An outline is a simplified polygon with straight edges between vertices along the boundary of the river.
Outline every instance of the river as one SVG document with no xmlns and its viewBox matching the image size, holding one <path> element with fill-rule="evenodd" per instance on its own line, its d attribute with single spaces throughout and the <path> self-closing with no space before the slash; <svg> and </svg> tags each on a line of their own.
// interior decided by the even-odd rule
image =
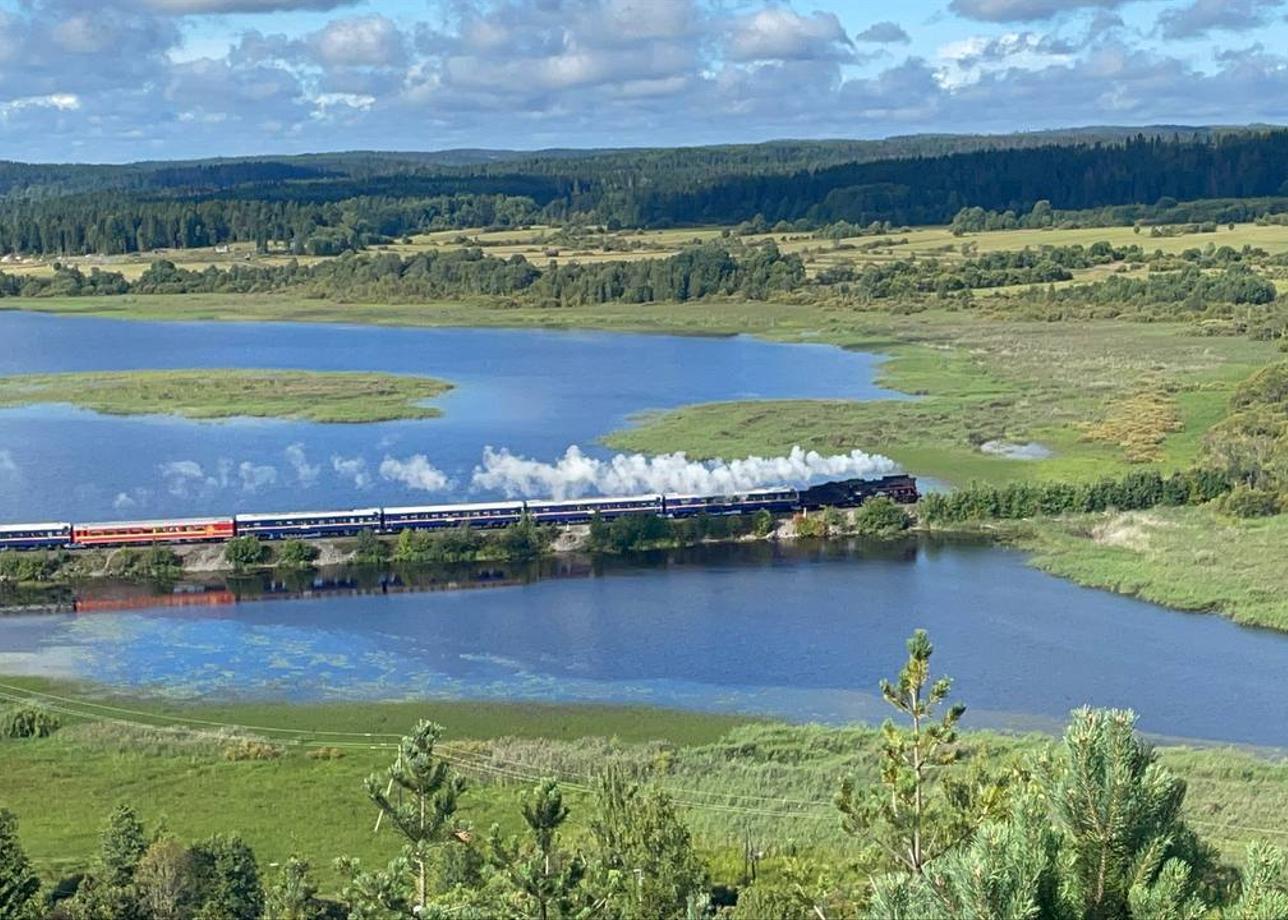
<svg viewBox="0 0 1288 920">
<path fill-rule="evenodd" d="M 490 585 L 488 590 L 406 591 L 373 573 L 341 576 L 338 593 L 308 579 L 280 591 L 290 602 L 262 598 L 264 586 L 205 584 L 155 600 L 102 584 L 85 593 L 78 613 L 0 616 L 0 672 L 67 676 L 140 692 L 188 698 L 235 696 L 344 699 L 458 697 L 626 702 L 835 722 L 882 718 L 875 682 L 898 669 L 904 640 L 914 627 L 927 627 L 938 646 L 937 668 L 954 676 L 972 725 L 1055 730 L 1077 704 L 1135 706 L 1146 731 L 1176 737 L 1288 747 L 1275 676 L 1288 671 L 1288 636 L 1238 627 L 1217 617 L 1185 614 L 1059 581 L 1027 567 L 1021 554 L 992 546 L 916 541 L 896 546 L 727 546 L 609 561 L 562 558 L 528 570 L 473 566 L 467 573 L 410 579 L 421 587 Z M 382 329 L 334 326 L 161 324 L 0 313 L 0 372 L 227 366 L 397 371 L 443 377 L 457 383 L 437 420 L 350 426 L 238 419 L 215 423 L 156 418 L 110 418 L 64 407 L 37 406 L 0 412 L 0 519 L 17 520 L 381 504 L 474 496 L 463 490 L 430 496 L 375 474 L 382 457 L 421 453 L 462 483 L 487 444 L 551 460 L 572 443 L 601 454 L 593 441 L 642 410 L 706 400 L 795 397 L 899 398 L 873 383 L 878 358 L 823 346 L 783 345 L 755 340 L 491 330 Z M 193 464 L 203 475 L 179 481 L 165 471 L 177 463 Z M 245 478 L 242 464 L 273 471 Z"/>
<path fill-rule="evenodd" d="M 1218 617 L 1175 613 L 1139 601 L 1077 587 L 1028 568 L 1020 553 L 972 543 L 910 541 L 899 545 L 829 544 L 735 545 L 604 560 L 562 558 L 531 567 L 475 566 L 446 575 L 429 571 L 392 579 L 388 572 L 342 573 L 295 586 L 206 583 L 204 596 L 187 591 L 165 597 L 166 607 L 101 586 L 79 614 L 0 616 L 0 674 L 27 673 L 89 680 L 120 689 L 179 698 L 395 699 L 434 697 L 633 703 L 830 722 L 882 720 L 888 713 L 876 695 L 877 680 L 895 675 L 912 628 L 925 627 L 936 644 L 935 669 L 955 678 L 954 696 L 968 703 L 967 726 L 1056 731 L 1075 705 L 1134 706 L 1143 730 L 1160 735 L 1288 747 L 1282 702 L 1271 689 L 1275 675 L 1288 672 L 1288 636 L 1246 629 Z M 134 605 L 143 609 L 109 612 L 103 608 Z"/>
</svg>

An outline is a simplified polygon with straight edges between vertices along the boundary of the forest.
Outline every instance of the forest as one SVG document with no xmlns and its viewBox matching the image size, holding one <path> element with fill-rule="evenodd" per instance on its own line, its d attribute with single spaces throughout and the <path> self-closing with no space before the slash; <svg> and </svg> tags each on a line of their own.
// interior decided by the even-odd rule
<svg viewBox="0 0 1288 920">
<path fill-rule="evenodd" d="M 299 253 L 329 254 L 409 233 L 447 227 L 588 222 L 615 228 L 787 222 L 921 225 L 951 222 L 966 207 L 969 221 L 1003 223 L 1044 200 L 1057 212 L 1149 206 L 1187 200 L 1281 196 L 1288 192 L 1288 131 L 1264 130 L 1123 132 L 1103 131 L 972 138 L 912 138 L 875 142 L 797 142 L 729 147 L 464 157 L 385 154 L 337 154 L 312 157 L 108 167 L 0 164 L 0 253 L 48 254 L 119 253 L 249 242 L 284 245 Z"/>
</svg>

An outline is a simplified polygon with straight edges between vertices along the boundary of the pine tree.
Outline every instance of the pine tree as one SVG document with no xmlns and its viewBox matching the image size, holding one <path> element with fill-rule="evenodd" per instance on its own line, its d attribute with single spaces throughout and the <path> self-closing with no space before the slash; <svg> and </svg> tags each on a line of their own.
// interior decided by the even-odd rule
<svg viewBox="0 0 1288 920">
<path fill-rule="evenodd" d="M 606 902 L 605 909 L 617 915 L 662 918 L 683 918 L 690 912 L 703 890 L 706 873 L 693 847 L 691 836 L 669 796 L 660 790 L 647 789 L 629 781 L 620 768 L 608 768 L 599 781 L 596 812 L 589 827 L 595 847 L 592 860 L 597 892 Z"/>
<path fill-rule="evenodd" d="M 957 725 L 966 708 L 960 703 L 943 708 L 951 689 L 951 679 L 944 677 L 931 681 L 930 660 L 934 648 L 924 630 L 916 630 L 907 643 L 908 658 L 895 683 L 883 680 L 880 685 L 883 698 L 910 721 L 912 727 L 901 730 L 889 719 L 882 726 L 881 768 L 879 786 L 859 791 L 847 777 L 836 800 L 846 832 L 873 841 L 898 867 L 919 876 L 934 859 L 961 843 L 998 805 L 997 789 L 989 782 L 964 785 L 945 781 L 944 769 L 956 761 Z"/>
<path fill-rule="evenodd" d="M 101 873 L 105 882 L 113 886 L 125 886 L 133 883 L 136 870 L 149 845 L 144 828 L 133 808 L 125 804 L 119 804 L 110 814 L 100 836 L 100 855 Z"/>
<path fill-rule="evenodd" d="M 310 876 L 310 867 L 307 861 L 292 855 L 282 864 L 277 878 L 267 894 L 266 903 L 266 916 L 272 920 L 313 920 L 322 916 L 322 908 L 317 899 L 317 889 Z"/>
<path fill-rule="evenodd" d="M 1157 763 L 1154 750 L 1134 733 L 1136 715 L 1128 710 L 1076 709 L 1063 738 L 1064 763 L 1050 790 L 1055 810 L 1066 833 L 1066 844 L 1071 860 L 1070 885 L 1081 905 L 1080 913 L 1091 920 L 1166 915 L 1181 918 L 1203 912 L 1197 897 L 1195 872 L 1210 858 L 1181 820 L 1186 783 Z"/>
<path fill-rule="evenodd" d="M 465 788 L 465 782 L 435 750 L 443 729 L 436 723 L 421 721 L 401 740 L 396 761 L 382 774 L 373 774 L 366 779 L 366 791 L 382 815 L 405 840 L 407 860 L 414 879 L 414 904 L 423 911 L 429 896 L 429 869 L 434 849 L 451 839 L 460 830 L 455 819 L 459 797 Z"/>
<path fill-rule="evenodd" d="M 521 906 L 521 914 L 544 920 L 569 916 L 585 873 L 585 865 L 581 857 L 565 855 L 558 847 L 559 830 L 569 815 L 556 781 L 551 779 L 541 782 L 521 797 L 521 809 L 530 839 L 525 842 L 513 839 L 507 843 L 501 840 L 498 828 L 494 826 L 488 843 L 493 863 L 504 872 L 513 886 Z"/>
<path fill-rule="evenodd" d="M 10 810 L 0 808 L 0 917 L 16 920 L 35 916 L 35 899 L 41 882 L 31 869 L 30 863 L 17 837 L 17 818 Z"/>
</svg>

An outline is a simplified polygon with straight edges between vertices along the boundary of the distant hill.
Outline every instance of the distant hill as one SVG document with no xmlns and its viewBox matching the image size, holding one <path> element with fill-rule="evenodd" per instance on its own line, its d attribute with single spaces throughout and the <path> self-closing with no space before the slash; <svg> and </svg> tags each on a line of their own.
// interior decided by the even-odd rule
<svg viewBox="0 0 1288 920">
<path fill-rule="evenodd" d="M 752 144 L 673 148 L 510 150 L 461 149 L 425 152 L 367 151 L 101 165 L 0 163 L 0 252 L 117 252 L 202 245 L 239 240 L 280 241 L 332 251 L 430 228 L 582 220 L 622 226 L 672 226 L 761 222 L 945 223 L 964 205 L 996 210 L 1028 210 L 1039 199 L 1063 210 L 1152 203 L 1160 198 L 1236 198 L 1282 194 L 1288 181 L 1288 131 L 1264 126 L 1166 126 L 1102 126 L 1002 135 L 914 135 L 874 140 L 781 140 Z"/>
</svg>

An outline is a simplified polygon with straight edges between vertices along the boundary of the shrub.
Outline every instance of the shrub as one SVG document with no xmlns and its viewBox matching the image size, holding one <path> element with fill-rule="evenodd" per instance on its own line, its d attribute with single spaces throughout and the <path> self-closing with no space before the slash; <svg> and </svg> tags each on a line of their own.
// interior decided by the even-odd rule
<svg viewBox="0 0 1288 920">
<path fill-rule="evenodd" d="M 359 533 L 354 546 L 354 560 L 361 564 L 381 564 L 388 560 L 390 553 L 389 546 L 383 541 L 371 530 L 364 530 Z"/>
<path fill-rule="evenodd" d="M 225 548 L 225 559 L 237 570 L 258 565 L 264 561 L 268 552 L 267 548 L 253 535 L 243 535 L 229 540 Z"/>
<path fill-rule="evenodd" d="M 44 738 L 53 734 L 62 725 L 57 716 L 42 709 L 31 707 L 17 707 L 9 711 L 0 722 L 0 737 L 14 739 Z"/>
<path fill-rule="evenodd" d="M 224 758 L 229 761 L 261 761 L 278 759 L 284 754 L 281 747 L 267 742 L 250 739 L 240 739 L 224 749 Z"/>
<path fill-rule="evenodd" d="M 311 566 L 319 554 L 318 548 L 312 544 L 296 539 L 288 539 L 277 549 L 277 562 L 278 566 L 304 568 Z"/>
<path fill-rule="evenodd" d="M 911 526 L 911 518 L 904 508 L 886 496 L 876 496 L 864 502 L 856 511 L 854 517 L 857 533 L 868 536 L 882 536 L 897 533 L 907 529 Z"/>
<path fill-rule="evenodd" d="M 306 756 L 311 759 L 318 760 L 336 760 L 341 759 L 345 756 L 345 752 L 338 748 L 331 746 L 325 746 L 313 749 L 307 752 Z"/>
<path fill-rule="evenodd" d="M 1252 518 L 1273 516 L 1281 511 L 1281 502 L 1278 493 L 1272 490 L 1250 487 L 1241 483 L 1218 501 L 1218 509 L 1223 513 L 1239 518 Z"/>
</svg>

